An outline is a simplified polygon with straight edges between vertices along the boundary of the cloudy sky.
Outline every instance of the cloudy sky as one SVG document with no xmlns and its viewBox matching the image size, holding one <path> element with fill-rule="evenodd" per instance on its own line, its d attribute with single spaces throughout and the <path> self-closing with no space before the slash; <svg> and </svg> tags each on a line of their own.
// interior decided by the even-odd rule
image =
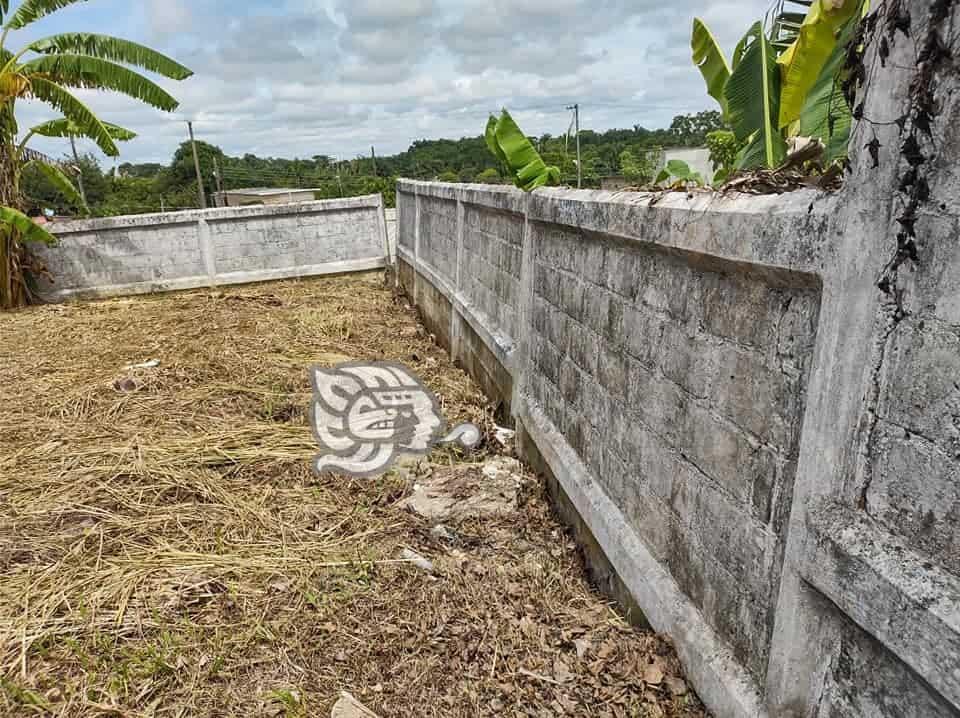
<svg viewBox="0 0 960 718">
<path fill-rule="evenodd" d="M 156 112 L 124 98 L 83 92 L 83 97 L 104 119 L 137 130 L 142 137 L 124 146 L 121 161 L 167 161 L 186 134 L 185 119 L 193 119 L 198 138 L 220 145 L 228 154 L 293 157 L 325 154 L 349 158 L 368 153 L 372 144 L 383 155 L 405 150 L 414 139 L 479 135 L 489 112 L 507 105 L 529 134 L 565 133 L 571 118 L 564 105 L 580 102 L 584 128 L 667 126 L 674 115 L 714 107 L 690 58 L 689 37 L 692 17 L 704 17 L 728 53 L 751 23 L 767 12 L 770 0 L 344 0 L 94 0 L 64 9 L 11 37 L 7 46 L 62 30 L 84 30 L 124 36 L 164 51 L 195 70 L 195 76 L 184 83 L 162 83 L 183 103 L 175 115 Z M 21 124 L 52 116 L 32 105 L 22 114 Z M 62 141 L 37 143 L 36 148 L 58 156 L 63 153 Z"/>
</svg>

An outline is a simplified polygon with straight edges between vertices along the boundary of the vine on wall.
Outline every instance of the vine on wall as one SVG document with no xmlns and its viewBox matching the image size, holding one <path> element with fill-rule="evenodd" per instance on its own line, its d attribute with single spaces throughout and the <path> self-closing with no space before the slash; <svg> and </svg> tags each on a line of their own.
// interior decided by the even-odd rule
<svg viewBox="0 0 960 718">
<path fill-rule="evenodd" d="M 943 110 L 938 97 L 939 81 L 945 72 L 956 69 L 951 44 L 944 41 L 942 31 L 957 0 L 933 0 L 930 4 L 930 20 L 921 37 L 916 39 L 908 3 L 898 0 L 886 0 L 865 18 L 847 51 L 845 80 L 842 87 L 856 120 L 868 123 L 873 131 L 873 137 L 865 146 L 873 162 L 872 168 L 879 168 L 881 144 L 874 128 L 880 125 L 896 125 L 899 130 L 899 157 L 905 162 L 896 187 L 900 200 L 895 251 L 879 275 L 877 287 L 895 300 L 900 319 L 906 315 L 897 281 L 900 268 L 906 263 L 919 264 L 916 227 L 920 208 L 932 200 L 929 181 L 930 163 L 936 152 L 933 124 Z M 873 43 L 879 42 L 875 59 L 887 68 L 894 44 L 905 40 L 914 42 L 915 66 L 909 69 L 914 73 L 910 83 L 908 104 L 904 113 L 892 122 L 880 122 L 865 116 L 863 102 L 856 104 L 856 98 L 867 82 L 869 74 L 863 60 Z"/>
</svg>

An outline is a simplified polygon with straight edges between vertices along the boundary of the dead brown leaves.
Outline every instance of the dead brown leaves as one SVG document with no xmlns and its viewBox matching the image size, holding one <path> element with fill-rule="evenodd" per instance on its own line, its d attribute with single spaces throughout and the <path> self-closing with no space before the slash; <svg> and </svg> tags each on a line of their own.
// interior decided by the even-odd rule
<svg viewBox="0 0 960 718">
<path fill-rule="evenodd" d="M 361 482 L 313 475 L 308 465 L 316 449 L 306 418 L 311 363 L 387 359 L 405 363 L 439 394 L 448 421 L 475 421 L 492 437 L 491 409 L 376 274 L 34 309 L 0 318 L 0 572 L 0 715 L 145 716 L 327 715 L 343 689 L 381 716 L 702 716 L 700 704 L 684 683 L 675 656 L 663 639 L 630 627 L 586 584 L 577 551 L 553 518 L 540 485 L 528 472 L 510 514 L 477 518 L 467 512 L 444 520 L 444 530 L 396 505 L 435 470 L 464 472 L 456 490 L 470 492 L 484 458 L 440 450 L 420 472 Z M 431 562 L 430 573 L 399 558 L 406 548 Z M 485 451 L 502 450 L 492 439 Z"/>
</svg>

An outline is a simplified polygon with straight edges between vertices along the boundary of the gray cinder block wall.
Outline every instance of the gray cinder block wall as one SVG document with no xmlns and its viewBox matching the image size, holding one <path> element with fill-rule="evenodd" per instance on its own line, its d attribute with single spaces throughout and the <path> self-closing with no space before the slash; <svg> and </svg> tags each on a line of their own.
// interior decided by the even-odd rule
<svg viewBox="0 0 960 718">
<path fill-rule="evenodd" d="M 877 281 L 895 253 L 904 203 L 897 190 L 904 169 L 897 126 L 859 126 L 852 141 L 854 168 L 841 192 L 831 195 L 810 191 L 764 197 L 587 192 L 548 188 L 526 196 L 514 189 L 401 181 L 398 193 L 399 279 L 439 339 L 517 421 L 523 455 L 546 467 L 595 559 L 616 573 L 611 586 L 635 605 L 655 628 L 671 636 L 698 692 L 716 716 L 957 717 L 960 713 L 960 226 L 960 97 L 955 73 L 939 78 L 936 156 L 926 166 L 933 200 L 917 210 L 918 261 L 902 265 L 887 295 Z M 864 114 L 879 121 L 902 116 L 916 61 L 912 42 L 900 35 L 886 69 L 876 62 Z M 914 37 L 924 38 L 928 4 L 910 8 Z M 876 132 L 881 145 L 879 169 L 862 149 Z M 957 27 L 960 11 L 955 5 L 944 27 Z"/>
<path fill-rule="evenodd" d="M 391 256 L 395 258 L 396 254 L 397 234 L 397 210 L 394 208 L 390 208 L 385 210 L 388 238 L 390 246 Z"/>
<path fill-rule="evenodd" d="M 74 221 L 52 227 L 60 246 L 35 249 L 50 269 L 54 282 L 42 287 L 42 294 L 50 300 L 145 293 L 373 269 L 385 266 L 388 256 L 387 227 L 381 195 L 282 205 L 216 209 Z"/>
</svg>

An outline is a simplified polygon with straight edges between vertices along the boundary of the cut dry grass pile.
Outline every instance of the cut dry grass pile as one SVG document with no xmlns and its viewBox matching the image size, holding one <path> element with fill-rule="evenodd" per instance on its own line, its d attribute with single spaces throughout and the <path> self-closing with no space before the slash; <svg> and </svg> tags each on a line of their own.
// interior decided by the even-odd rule
<svg viewBox="0 0 960 718">
<path fill-rule="evenodd" d="M 411 490 L 410 480 L 396 473 L 372 482 L 313 476 L 309 465 L 316 449 L 306 418 L 310 395 L 308 367 L 354 359 L 404 361 L 440 396 L 447 419 L 492 425 L 485 399 L 423 331 L 412 312 L 374 274 L 32 309 L 0 319 L 0 715 L 195 716 L 326 715 L 341 689 L 349 690 L 383 716 L 566 715 L 702 716 L 697 698 L 684 691 L 675 657 L 663 640 L 629 627 L 586 585 L 577 554 L 551 515 L 538 484 L 530 480 L 519 517 L 455 523 L 456 547 L 432 537 L 429 524 L 393 506 Z M 396 559 L 407 546 L 433 559 L 436 576 Z M 436 464 L 483 460 L 442 451 L 431 457 Z M 124 369 L 152 358 L 161 360 L 156 368 Z"/>
</svg>

